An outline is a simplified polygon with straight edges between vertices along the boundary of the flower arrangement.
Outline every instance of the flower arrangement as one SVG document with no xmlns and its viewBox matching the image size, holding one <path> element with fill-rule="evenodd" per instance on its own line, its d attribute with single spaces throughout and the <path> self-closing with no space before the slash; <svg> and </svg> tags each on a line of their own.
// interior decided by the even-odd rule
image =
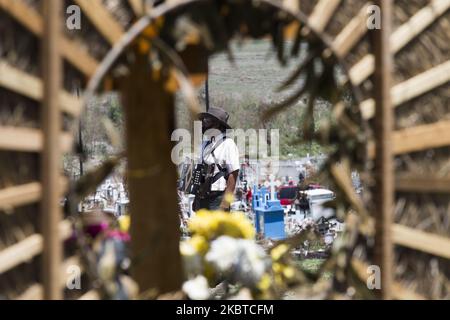
<svg viewBox="0 0 450 320">
<path fill-rule="evenodd" d="M 267 299 L 278 297 L 293 283 L 297 281 L 299 277 L 298 271 L 291 263 L 288 244 L 281 244 L 268 251 L 254 241 L 255 231 L 252 224 L 243 213 L 237 212 L 230 213 L 221 211 L 213 211 L 201 210 L 189 221 L 188 226 L 191 237 L 180 244 L 180 249 L 183 259 L 186 281 L 183 286 L 185 293 L 192 299 L 213 299 L 212 288 L 220 283 L 232 285 L 249 291 L 252 298 Z"/>
</svg>

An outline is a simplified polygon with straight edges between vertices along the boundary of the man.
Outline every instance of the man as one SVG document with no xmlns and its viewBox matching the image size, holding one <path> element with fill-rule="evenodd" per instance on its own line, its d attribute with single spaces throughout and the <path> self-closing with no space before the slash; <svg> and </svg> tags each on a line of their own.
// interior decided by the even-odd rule
<svg viewBox="0 0 450 320">
<path fill-rule="evenodd" d="M 204 139 L 201 150 L 200 160 L 211 169 L 210 179 L 202 182 L 203 184 L 199 189 L 204 190 L 196 195 L 193 206 L 193 210 L 196 211 L 200 209 L 221 210 L 229 211 L 230 207 L 229 199 L 225 195 L 233 195 L 235 190 L 239 169 L 239 152 L 234 140 L 226 136 L 226 130 L 231 128 L 228 124 L 229 114 L 221 108 L 217 107 L 210 107 L 208 112 L 200 113 L 199 118 L 202 122 L 202 130 Z"/>
</svg>

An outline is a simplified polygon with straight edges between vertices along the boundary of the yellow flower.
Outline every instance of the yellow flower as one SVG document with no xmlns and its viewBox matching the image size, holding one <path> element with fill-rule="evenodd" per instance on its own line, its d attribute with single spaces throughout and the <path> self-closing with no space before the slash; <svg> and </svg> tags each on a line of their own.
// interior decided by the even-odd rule
<svg viewBox="0 0 450 320">
<path fill-rule="evenodd" d="M 271 277 L 267 274 L 264 274 L 261 278 L 261 279 L 257 285 L 257 288 L 262 291 L 265 291 L 269 289 L 272 283 Z"/>
<path fill-rule="evenodd" d="M 286 266 L 283 270 L 283 273 L 284 277 L 290 280 L 290 279 L 294 278 L 295 274 L 295 272 L 294 268 L 290 266 Z"/>
<path fill-rule="evenodd" d="M 281 244 L 276 247 L 274 247 L 271 251 L 271 256 L 274 261 L 278 261 L 281 257 L 287 253 L 289 249 L 289 246 L 285 244 Z"/>
<path fill-rule="evenodd" d="M 188 240 L 187 240 L 197 253 L 204 255 L 208 250 L 208 244 L 206 240 L 203 236 L 195 235 L 193 237 Z"/>
<path fill-rule="evenodd" d="M 281 273 L 283 268 L 283 266 L 279 263 L 275 262 L 274 264 L 273 262 L 272 268 L 275 273 Z"/>
<path fill-rule="evenodd" d="M 123 215 L 125 216 L 121 216 L 118 218 L 119 228 L 122 232 L 128 232 L 130 225 L 130 216 L 128 215 Z"/>
<path fill-rule="evenodd" d="M 222 211 L 217 211 L 199 210 L 195 217 L 190 220 L 189 225 L 189 230 L 195 235 L 203 236 L 207 240 L 211 240 L 223 235 L 225 235 L 236 238 L 241 238 L 250 239 L 254 238 L 255 233 L 252 223 L 241 213 L 230 213 Z"/>
</svg>

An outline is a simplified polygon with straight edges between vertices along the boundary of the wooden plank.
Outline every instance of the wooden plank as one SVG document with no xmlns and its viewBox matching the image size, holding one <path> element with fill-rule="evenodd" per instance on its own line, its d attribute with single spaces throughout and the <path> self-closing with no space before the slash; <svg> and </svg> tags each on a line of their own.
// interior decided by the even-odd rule
<svg viewBox="0 0 450 320">
<path fill-rule="evenodd" d="M 3 210 L 7 208 L 11 208 L 19 206 L 22 206 L 36 202 L 40 200 L 42 189 L 40 182 L 32 182 L 23 185 L 17 186 L 9 187 L 0 191 L 0 210 Z"/>
<path fill-rule="evenodd" d="M 41 234 L 34 234 L 19 242 L 1 251 L 0 252 L 0 274 L 13 268 L 20 264 L 30 260 L 35 256 L 41 253 L 43 249 L 43 238 Z M 71 223 L 68 221 L 64 221 L 59 224 L 57 233 L 59 237 L 59 240 L 65 240 L 71 235 L 72 231 Z"/>
<path fill-rule="evenodd" d="M 0 0 L 0 8 L 6 12 L 12 17 L 20 23 L 26 28 L 34 34 L 40 36 L 43 34 L 43 24 L 42 19 L 38 12 L 37 12 L 26 4 L 23 0 Z"/>
<path fill-rule="evenodd" d="M 450 81 L 450 60 L 424 72 L 393 87 L 391 93 L 393 102 L 391 106 L 396 107 L 429 92 L 434 89 L 445 84 Z M 373 117 L 375 112 L 375 105 L 373 99 L 369 99 L 361 103 L 360 109 L 364 118 L 369 119 Z"/>
<path fill-rule="evenodd" d="M 450 0 L 433 0 L 429 4 L 419 11 L 405 23 L 401 26 L 392 34 L 391 40 L 391 47 L 394 53 L 397 53 L 416 37 L 419 35 L 442 15 L 450 8 Z"/>
<path fill-rule="evenodd" d="M 39 78 L 32 76 L 18 69 L 13 67 L 3 60 L 0 59 L 0 86 L 21 95 L 36 101 L 41 101 L 43 98 L 43 83 Z M 81 113 L 82 104 L 80 100 L 72 95 L 64 91 L 60 91 L 60 100 L 61 110 L 75 117 L 76 117 Z"/>
<path fill-rule="evenodd" d="M 435 177 L 396 177 L 396 190 L 402 192 L 430 193 L 450 193 L 450 177 L 443 178 Z"/>
<path fill-rule="evenodd" d="M 18 300 L 39 300 L 43 299 L 43 288 L 41 284 L 35 283 L 26 290 L 15 299 Z M 61 288 L 66 288 L 66 283 L 69 278 L 69 274 L 66 272 L 68 267 L 71 265 L 78 265 L 83 272 L 82 264 L 81 266 L 79 257 L 73 256 L 64 261 L 61 272 L 64 276 L 61 283 Z"/>
<path fill-rule="evenodd" d="M 337 36 L 334 41 L 332 45 L 335 53 L 341 58 L 345 57 L 361 39 L 368 31 L 367 24 L 367 12 L 368 8 L 371 4 L 369 1 L 359 12 L 344 28 Z"/>
<path fill-rule="evenodd" d="M 20 264 L 30 260 L 35 256 L 39 254 L 42 250 L 42 236 L 39 234 L 35 234 L 25 239 L 20 242 L 9 247 L 5 249 L 0 252 L 0 274 L 11 269 Z"/>
<path fill-rule="evenodd" d="M 125 275 L 121 275 L 120 280 L 125 290 L 131 299 L 133 299 L 137 297 L 139 292 L 139 289 L 136 284 L 130 277 Z M 101 297 L 98 291 L 94 289 L 92 289 L 80 297 L 79 300 L 99 300 L 102 298 Z"/>
<path fill-rule="evenodd" d="M 395 86 L 392 91 L 392 98 L 394 106 L 398 106 L 404 103 L 422 95 L 450 81 L 450 59 L 448 61 L 432 68 L 414 77 Z"/>
<path fill-rule="evenodd" d="M 11 15 L 13 18 L 38 37 L 42 37 L 43 33 L 43 20 L 39 13 L 29 6 L 22 0 L 0 0 L 0 8 Z M 85 50 L 79 46 L 76 42 L 66 38 L 62 38 L 61 49 L 62 54 L 67 61 L 81 72 L 88 77 L 90 77 L 94 74 L 99 63 Z"/>
<path fill-rule="evenodd" d="M 100 300 L 100 293 L 99 295 L 98 291 L 93 289 L 87 292 L 78 299 L 81 300 Z"/>
<path fill-rule="evenodd" d="M 43 242 L 42 267 L 42 274 L 44 293 L 44 299 L 51 300 L 58 300 L 62 298 L 62 291 L 60 287 L 61 278 L 59 273 L 62 261 L 63 249 L 58 232 L 58 228 L 62 218 L 61 207 L 59 203 L 61 195 L 59 180 L 61 169 L 61 158 L 62 154 L 59 141 L 62 119 L 59 104 L 59 94 L 61 90 L 63 77 L 62 60 L 60 49 L 62 24 L 61 26 L 62 3 L 60 0 L 43 0 L 44 33 L 41 58 L 43 67 L 43 89 L 44 95 L 42 103 L 43 150 L 41 160 L 41 179 L 43 187 L 41 206 L 41 219 Z"/>
<path fill-rule="evenodd" d="M 323 32 L 330 21 L 337 8 L 341 2 L 341 0 L 320 0 L 314 8 L 309 18 L 309 23 L 312 28 L 317 32 Z"/>
<path fill-rule="evenodd" d="M 431 124 L 423 125 L 396 131 L 394 132 L 392 137 L 393 145 L 393 153 L 397 155 L 421 151 L 434 148 L 444 147 L 450 145 L 450 136 L 448 133 L 450 129 L 450 120 L 441 121 Z M 368 157 L 372 159 L 374 158 L 376 153 L 374 141 L 368 141 Z"/>
<path fill-rule="evenodd" d="M 396 244 L 433 255 L 448 259 L 450 259 L 450 238 L 441 236 L 418 230 L 398 224 L 392 225 L 393 240 Z"/>
<path fill-rule="evenodd" d="M 412 291 L 405 288 L 398 282 L 393 282 L 392 286 L 393 290 L 392 295 L 394 299 L 405 300 L 424 300 L 426 298 Z M 368 269 L 369 271 L 369 265 L 366 263 L 354 257 L 351 261 L 352 266 L 358 275 L 358 276 L 362 281 L 366 282 L 369 276 Z"/>
<path fill-rule="evenodd" d="M 450 145 L 450 119 L 445 121 L 440 121 L 436 123 L 418 126 L 397 131 L 393 134 L 394 152 L 396 155 L 401 154 L 415 152 L 435 148 L 442 147 Z"/>
<path fill-rule="evenodd" d="M 43 290 L 42 285 L 36 283 L 32 285 L 16 298 L 16 300 L 41 300 L 43 297 Z"/>
<path fill-rule="evenodd" d="M 137 18 L 143 15 L 144 13 L 144 1 L 140 0 L 128 0 L 128 2 L 133 11 Z"/>
<path fill-rule="evenodd" d="M 16 151 L 23 152 L 40 152 L 42 149 L 42 132 L 37 129 L 22 128 L 14 127 L 0 127 L 0 150 Z"/>
<path fill-rule="evenodd" d="M 93 57 L 84 49 L 78 44 L 74 41 L 70 40 L 64 37 L 61 41 L 61 53 L 64 58 L 72 65 L 82 73 L 88 78 L 92 77 L 95 73 L 100 63 Z"/>
<path fill-rule="evenodd" d="M 14 127 L 0 127 L 0 150 L 4 150 L 22 152 L 41 152 L 43 149 L 43 134 L 41 130 L 37 129 Z M 60 145 L 63 152 L 68 152 L 71 150 L 73 142 L 73 137 L 71 133 L 64 133 L 60 135 Z"/>
<path fill-rule="evenodd" d="M 369 34 L 371 39 L 375 60 L 374 89 L 374 99 L 376 104 L 374 125 L 375 145 L 376 150 L 375 163 L 375 181 L 374 200 L 375 206 L 374 217 L 376 222 L 375 229 L 374 258 L 374 263 L 380 267 L 382 287 L 379 291 L 379 298 L 386 299 L 391 299 L 392 295 L 393 271 L 393 249 L 391 237 L 392 214 L 394 201 L 393 160 L 393 148 L 391 140 L 394 120 L 391 97 L 393 58 L 390 47 L 389 38 L 391 33 L 392 15 L 392 0 L 375 0 L 375 4 L 380 7 L 382 28 L 370 30 Z"/>
<path fill-rule="evenodd" d="M 390 40 L 391 44 L 391 49 L 395 55 L 418 36 L 421 32 L 427 28 L 450 8 L 450 0 L 433 0 L 427 6 L 420 10 L 408 21 L 398 28 L 392 35 Z M 370 54 L 364 57 L 350 69 L 349 74 L 351 80 L 354 85 L 359 85 L 369 77 L 374 71 L 374 56 Z"/>
<path fill-rule="evenodd" d="M 350 79 L 353 84 L 353 85 L 358 86 L 363 82 L 370 77 L 374 70 L 375 61 L 374 60 L 374 56 L 371 54 L 367 54 L 369 55 L 364 56 L 361 60 L 351 67 L 349 71 L 349 75 Z"/>
<path fill-rule="evenodd" d="M 77 3 L 96 28 L 105 38 L 113 46 L 116 42 L 118 42 L 124 33 L 124 31 L 122 27 L 106 9 L 101 2 L 101 0 L 75 0 L 75 3 Z"/>
</svg>

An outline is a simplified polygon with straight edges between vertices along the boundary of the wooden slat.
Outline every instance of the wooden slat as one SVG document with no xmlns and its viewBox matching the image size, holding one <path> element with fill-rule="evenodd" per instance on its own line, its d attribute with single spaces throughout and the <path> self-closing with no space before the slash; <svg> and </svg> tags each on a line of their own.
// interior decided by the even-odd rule
<svg viewBox="0 0 450 320">
<path fill-rule="evenodd" d="M 43 297 L 43 290 L 42 285 L 36 283 L 32 285 L 16 298 L 16 300 L 41 300 Z"/>
<path fill-rule="evenodd" d="M 34 234 L 19 242 L 5 249 L 0 252 L 0 274 L 13 268 L 20 264 L 30 260 L 35 256 L 41 253 L 43 248 L 43 238 L 41 234 Z M 71 234 L 72 230 L 71 223 L 67 221 L 62 221 L 59 226 L 60 239 L 63 240 L 67 239 Z"/>
<path fill-rule="evenodd" d="M 139 290 L 136 284 L 131 277 L 130 277 L 126 275 L 120 275 L 120 280 L 125 290 L 131 299 L 133 299 L 137 297 L 139 292 Z M 79 300 L 99 300 L 101 297 L 97 290 L 93 289 L 80 296 Z"/>
<path fill-rule="evenodd" d="M 412 291 L 405 288 L 398 282 L 394 282 L 392 285 L 392 295 L 394 299 L 405 300 L 424 300 L 426 298 Z M 351 262 L 352 266 L 357 273 L 360 279 L 366 282 L 369 275 L 368 271 L 369 269 L 369 265 L 362 261 L 354 257 Z"/>
<path fill-rule="evenodd" d="M 36 202 L 40 199 L 42 190 L 40 182 L 33 182 L 26 184 L 7 188 L 0 191 L 0 210 L 2 209 L 16 207 L 20 205 L 21 206 Z"/>
<path fill-rule="evenodd" d="M 393 227 L 393 240 L 396 244 L 416 250 L 448 259 L 450 259 L 450 238 L 437 235 L 425 232 L 401 225 L 395 224 Z"/>
<path fill-rule="evenodd" d="M 450 81 L 450 60 L 426 71 L 393 87 L 391 92 L 393 104 L 393 107 L 396 107 L 429 92 L 434 89 L 445 84 Z M 364 118 L 368 119 L 372 118 L 375 112 L 375 105 L 373 99 L 368 99 L 362 103 L 360 109 Z"/>
<path fill-rule="evenodd" d="M 41 152 L 43 148 L 43 136 L 42 132 L 38 129 L 25 128 L 13 127 L 0 127 L 0 150 L 4 150 L 22 152 Z M 70 133 L 64 133 L 60 135 L 61 144 L 61 148 L 63 152 L 68 152 L 72 149 L 73 137 Z"/>
<path fill-rule="evenodd" d="M 419 151 L 446 146 L 450 145 L 450 120 L 430 124 L 418 126 L 398 131 L 397 130 L 393 136 L 394 150 L 395 155 Z"/>
<path fill-rule="evenodd" d="M 450 0 L 433 0 L 429 4 L 419 11 L 405 23 L 401 26 L 392 34 L 391 41 L 391 46 L 394 53 L 396 53 L 406 46 L 409 42 L 419 35 L 438 18 L 447 11 L 450 7 Z"/>
<path fill-rule="evenodd" d="M 74 0 L 80 6 L 84 13 L 85 13 L 92 23 L 111 45 L 114 45 L 122 36 L 124 32 L 122 27 L 113 17 L 106 9 L 101 2 L 101 0 Z"/>
<path fill-rule="evenodd" d="M 41 199 L 42 191 L 42 185 L 38 182 L 32 182 L 17 186 L 8 187 L 0 190 L 0 210 L 9 209 L 15 207 L 22 206 L 39 201 Z M 61 183 L 60 190 L 66 193 L 69 183 L 68 179 L 65 177 L 61 177 Z"/>
<path fill-rule="evenodd" d="M 375 64 L 374 57 L 372 54 L 367 54 L 369 55 L 364 56 L 361 60 L 351 67 L 349 71 L 349 76 L 352 83 L 356 86 L 360 85 L 363 82 L 373 73 Z"/>
<path fill-rule="evenodd" d="M 448 61 L 432 68 L 414 77 L 395 86 L 392 91 L 392 97 L 394 106 L 398 106 L 404 103 L 422 95 L 450 81 L 450 59 Z"/>
<path fill-rule="evenodd" d="M 82 73 L 88 78 L 92 77 L 99 65 L 99 62 L 93 57 L 84 49 L 78 44 L 74 41 L 70 40 L 64 37 L 61 41 L 61 53 L 65 59 Z"/>
<path fill-rule="evenodd" d="M 314 8 L 309 18 L 310 25 L 315 31 L 319 32 L 323 32 L 334 14 L 341 1 L 342 0 L 320 0 Z"/>
<path fill-rule="evenodd" d="M 4 150 L 24 152 L 40 152 L 42 149 L 42 132 L 37 129 L 22 128 L 12 127 L 0 127 L 0 150 Z"/>
<path fill-rule="evenodd" d="M 42 80 L 18 69 L 13 67 L 6 62 L 0 59 L 0 86 L 31 99 L 37 101 L 41 101 L 43 98 L 43 85 Z M 60 92 L 60 103 L 62 111 L 77 117 L 80 113 L 82 104 L 80 100 L 72 95 L 64 91 Z"/>
<path fill-rule="evenodd" d="M 41 284 L 35 283 L 26 290 L 15 299 L 20 300 L 39 300 L 43 299 L 43 289 Z M 79 257 L 73 256 L 64 261 L 62 266 L 61 273 L 64 276 L 61 282 L 61 287 L 64 288 L 66 287 L 66 283 L 70 275 L 66 271 L 70 265 L 78 265 L 83 272 Z"/>
<path fill-rule="evenodd" d="M 39 13 L 29 6 L 22 0 L 0 0 L 0 8 L 11 15 L 15 19 L 26 28 L 38 37 L 42 37 L 43 33 L 43 20 Z M 74 41 L 64 38 L 61 41 L 61 48 L 62 54 L 66 60 L 81 72 L 88 77 L 92 76 L 98 66 L 98 61 L 94 58 L 85 50 Z"/>
<path fill-rule="evenodd" d="M 450 120 L 430 124 L 418 126 L 406 129 L 395 131 L 392 138 L 393 142 L 393 151 L 394 155 L 397 155 L 425 150 L 429 149 L 442 147 L 450 145 L 450 135 L 447 133 L 450 132 Z M 374 141 L 368 141 L 368 157 L 373 159 L 376 153 Z"/>
<path fill-rule="evenodd" d="M 31 259 L 42 251 L 42 236 L 39 234 L 35 234 L 25 239 L 18 243 L 7 248 L 0 252 L 0 274 L 13 268 L 18 265 Z"/>
<path fill-rule="evenodd" d="M 79 300 L 100 300 L 100 296 L 97 290 L 90 290 L 80 297 Z"/>
<path fill-rule="evenodd" d="M 37 35 L 41 36 L 43 32 L 43 25 L 41 16 L 33 9 L 29 7 L 26 3 L 21 0 L 0 0 L 0 8 L 9 14 L 26 28 L 33 33 Z"/>
<path fill-rule="evenodd" d="M 137 17 L 138 17 L 142 16 L 144 12 L 144 8 L 143 7 L 144 1 L 140 0 L 128 0 L 128 2 L 134 13 Z"/>
<path fill-rule="evenodd" d="M 359 11 L 358 15 L 355 16 L 336 37 L 332 45 L 336 54 L 342 58 L 346 56 L 368 31 L 367 24 L 367 14 L 368 6 L 372 3 L 368 3 Z"/>
<path fill-rule="evenodd" d="M 396 177 L 396 191 L 406 192 L 429 193 L 450 193 L 450 178 L 426 177 Z"/>
<path fill-rule="evenodd" d="M 430 25 L 450 8 L 450 0 L 433 0 L 430 4 L 419 11 L 405 23 L 401 26 L 392 34 L 390 42 L 394 54 L 400 51 L 424 30 L 430 26 Z M 364 57 L 350 69 L 349 73 L 351 81 L 355 85 L 359 85 L 373 73 L 374 69 L 374 56 L 370 54 Z"/>
</svg>

